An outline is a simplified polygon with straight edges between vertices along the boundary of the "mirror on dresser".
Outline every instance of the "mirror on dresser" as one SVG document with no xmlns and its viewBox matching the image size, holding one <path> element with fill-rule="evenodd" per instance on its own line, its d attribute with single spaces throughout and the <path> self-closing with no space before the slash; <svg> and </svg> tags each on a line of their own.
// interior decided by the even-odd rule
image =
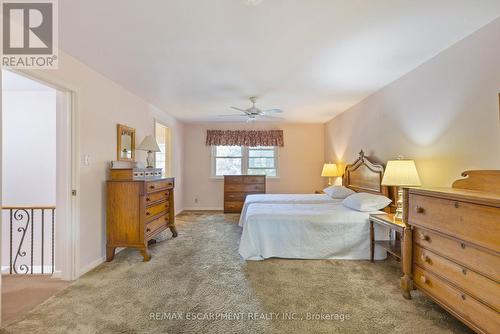
<svg viewBox="0 0 500 334">
<path fill-rule="evenodd" d="M 135 161 L 135 129 L 121 124 L 117 124 L 117 161 Z"/>
</svg>

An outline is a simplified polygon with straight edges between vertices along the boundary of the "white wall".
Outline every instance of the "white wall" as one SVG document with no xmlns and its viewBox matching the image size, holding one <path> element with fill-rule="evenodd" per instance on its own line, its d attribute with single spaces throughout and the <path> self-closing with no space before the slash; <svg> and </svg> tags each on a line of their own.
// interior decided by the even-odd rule
<svg viewBox="0 0 500 334">
<path fill-rule="evenodd" d="M 175 204 L 176 212 L 182 208 L 182 174 L 181 169 L 183 156 L 182 152 L 183 124 L 163 111 L 159 110 L 142 99 L 63 52 L 59 52 L 59 69 L 47 71 L 29 71 L 31 75 L 74 91 L 76 98 L 78 143 L 77 147 L 80 152 L 79 183 L 78 195 L 80 200 L 80 228 L 79 235 L 80 251 L 79 264 L 80 272 L 85 272 L 101 262 L 105 255 L 106 234 L 105 213 L 106 209 L 105 194 L 105 182 L 107 178 L 108 165 L 111 160 L 116 160 L 116 124 L 120 123 L 136 128 L 137 145 L 146 135 L 154 133 L 154 119 L 157 118 L 172 129 L 173 160 L 172 173 L 176 178 Z M 90 155 L 90 165 L 84 167 L 82 163 L 84 153 Z M 136 155 L 137 159 L 145 161 L 145 153 L 138 151 Z"/>
<path fill-rule="evenodd" d="M 500 82 L 500 18 L 441 53 L 424 64 L 335 118 L 325 125 L 325 157 L 334 161 L 351 162 L 356 156 L 360 149 L 384 162 L 401 154 L 409 158 L 415 159 L 423 184 L 427 186 L 450 186 L 451 182 L 459 177 L 462 171 L 470 169 L 500 169 L 500 139 L 499 102 Z"/>
<path fill-rule="evenodd" d="M 210 178 L 211 168 L 211 152 L 210 147 L 205 145 L 206 129 L 283 129 L 285 146 L 279 149 L 279 159 L 280 175 L 279 179 L 272 179 L 268 178 L 266 188 L 268 193 L 314 193 L 314 190 L 323 188 L 325 180 L 320 176 L 324 160 L 324 124 L 256 123 L 252 125 L 244 123 L 237 124 L 231 123 L 196 123 L 185 125 L 185 157 L 184 180 L 185 184 L 183 201 L 185 208 L 194 209 L 223 209 L 223 181 Z M 199 203 L 193 202 L 196 197 Z"/>
</svg>

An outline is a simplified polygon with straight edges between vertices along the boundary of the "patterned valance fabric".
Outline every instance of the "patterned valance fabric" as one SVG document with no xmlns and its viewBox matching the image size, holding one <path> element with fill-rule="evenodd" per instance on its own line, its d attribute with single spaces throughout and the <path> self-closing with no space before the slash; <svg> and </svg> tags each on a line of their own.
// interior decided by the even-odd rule
<svg viewBox="0 0 500 334">
<path fill-rule="evenodd" d="M 207 130 L 206 145 L 229 146 L 247 146 L 251 147 L 260 146 L 275 146 L 284 147 L 283 130 Z"/>
</svg>

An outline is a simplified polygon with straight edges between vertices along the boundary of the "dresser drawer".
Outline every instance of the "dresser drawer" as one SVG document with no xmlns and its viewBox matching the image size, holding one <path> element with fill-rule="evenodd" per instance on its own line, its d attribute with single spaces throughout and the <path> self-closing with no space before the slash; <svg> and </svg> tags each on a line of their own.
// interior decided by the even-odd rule
<svg viewBox="0 0 500 334">
<path fill-rule="evenodd" d="M 244 202 L 248 194 L 246 193 L 238 193 L 234 192 L 236 193 L 225 193 L 224 200 L 227 201 L 233 201 Z"/>
<path fill-rule="evenodd" d="M 492 253 L 475 247 L 450 237 L 446 237 L 422 228 L 415 227 L 413 234 L 414 243 L 419 245 L 424 248 L 430 250 L 451 260 L 475 270 L 484 275 L 498 282 L 500 275 L 500 257 Z"/>
<path fill-rule="evenodd" d="M 225 192 L 264 192 L 265 190 L 265 185 L 263 184 L 225 184 L 225 189 L 224 187 Z"/>
<path fill-rule="evenodd" d="M 224 176 L 224 180 L 225 184 L 240 184 L 244 181 L 243 180 L 242 176 Z"/>
<path fill-rule="evenodd" d="M 416 225 L 426 227 L 448 234 L 452 235 L 457 238 L 469 241 L 484 247 L 500 252 L 500 224 L 498 223 L 500 219 L 500 208 L 493 207 L 469 203 L 413 194 L 409 194 L 409 200 L 410 206 L 408 213 L 408 222 L 412 225 Z"/>
<path fill-rule="evenodd" d="M 419 267 L 445 278 L 476 298 L 488 304 L 498 312 L 500 309 L 500 285 L 497 283 L 475 272 L 457 264 L 421 247 L 416 245 L 414 252 L 414 261 Z"/>
<path fill-rule="evenodd" d="M 145 213 L 147 222 L 151 217 L 152 217 L 156 216 L 161 213 L 166 212 L 169 207 L 169 203 L 165 201 L 151 206 L 147 208 Z"/>
<path fill-rule="evenodd" d="M 243 206 L 243 202 L 229 201 L 224 203 L 224 212 L 238 213 L 241 212 Z"/>
<path fill-rule="evenodd" d="M 169 192 L 167 191 L 159 191 L 161 192 L 151 193 L 146 195 L 145 197 L 146 205 L 149 206 L 156 202 L 166 200 L 169 198 Z"/>
<path fill-rule="evenodd" d="M 243 183 L 248 184 L 265 184 L 265 177 L 261 176 L 244 176 L 243 179 Z"/>
<path fill-rule="evenodd" d="M 146 235 L 146 239 L 149 239 L 150 236 L 152 236 L 158 232 L 162 229 L 166 228 L 168 224 L 168 215 L 164 215 L 146 224 L 146 232 L 145 230 Z"/>
<path fill-rule="evenodd" d="M 488 333 L 497 333 L 500 326 L 500 315 L 495 311 L 467 294 L 452 286 L 443 280 L 423 269 L 414 265 L 414 281 L 416 286 L 444 304 L 467 321 Z"/>
<path fill-rule="evenodd" d="M 150 181 L 146 182 L 146 190 L 149 194 L 150 193 L 165 189 L 173 188 L 173 184 L 174 185 L 172 181 L 164 180 L 161 180 L 157 181 Z"/>
</svg>

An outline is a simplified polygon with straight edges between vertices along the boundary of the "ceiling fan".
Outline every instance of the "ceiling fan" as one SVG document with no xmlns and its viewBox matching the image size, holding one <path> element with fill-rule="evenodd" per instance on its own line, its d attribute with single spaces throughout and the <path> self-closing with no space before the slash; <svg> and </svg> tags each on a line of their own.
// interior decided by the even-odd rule
<svg viewBox="0 0 500 334">
<path fill-rule="evenodd" d="M 252 104 L 252 106 L 246 109 L 244 109 L 232 106 L 231 108 L 238 111 L 242 112 L 243 114 L 219 115 L 219 117 L 247 117 L 247 122 L 253 121 L 258 117 L 273 119 L 284 119 L 281 117 L 273 116 L 268 114 L 282 113 L 283 111 L 280 109 L 271 109 L 263 110 L 255 106 L 257 97 L 253 96 L 249 98 L 249 99 Z"/>
</svg>

